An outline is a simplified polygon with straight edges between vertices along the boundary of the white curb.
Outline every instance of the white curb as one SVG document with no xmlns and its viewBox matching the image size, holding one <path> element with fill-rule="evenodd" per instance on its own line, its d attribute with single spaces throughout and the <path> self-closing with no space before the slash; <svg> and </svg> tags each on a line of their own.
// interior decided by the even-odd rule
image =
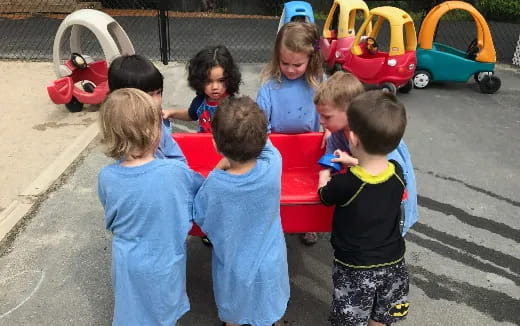
<svg viewBox="0 0 520 326">
<path fill-rule="evenodd" d="M 36 178 L 33 182 L 20 193 L 18 200 L 14 200 L 5 210 L 0 213 L 0 242 L 11 230 L 30 210 L 34 204 L 38 196 L 44 193 L 63 173 L 76 159 L 81 153 L 92 141 L 99 134 L 99 128 L 97 120 L 87 128 Z"/>
</svg>

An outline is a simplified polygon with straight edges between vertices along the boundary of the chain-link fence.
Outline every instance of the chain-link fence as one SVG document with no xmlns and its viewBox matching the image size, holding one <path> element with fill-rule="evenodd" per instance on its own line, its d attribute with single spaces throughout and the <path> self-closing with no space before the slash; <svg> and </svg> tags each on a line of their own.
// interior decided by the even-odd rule
<svg viewBox="0 0 520 326">
<path fill-rule="evenodd" d="M 69 13 L 82 8 L 91 8 L 104 11 L 115 19 L 128 35 L 136 51 L 154 60 L 161 60 L 161 39 L 166 40 L 162 45 L 165 50 L 169 46 L 166 59 L 177 61 L 186 61 L 201 48 L 210 44 L 223 44 L 228 47 L 238 62 L 265 62 L 270 59 L 283 2 L 278 0 L 251 0 L 247 1 L 229 0 L 202 0 L 198 1 L 184 0 L 112 0 L 92 1 L 70 0 L 0 0 L 0 59 L 33 60 L 51 60 L 55 35 L 61 22 Z M 438 29 L 436 40 L 463 50 L 477 36 L 474 21 L 442 19 Z M 520 24 L 489 21 L 499 62 L 512 63 L 520 29 Z M 409 10 L 419 10 L 416 16 L 416 29 L 419 30 L 421 15 L 427 6 L 435 1 L 410 1 L 367 1 L 369 7 L 383 3 L 402 6 Z M 81 39 L 82 51 L 94 58 L 102 57 L 103 53 L 94 35 L 84 28 Z M 320 31 L 332 0 L 312 0 L 317 26 Z M 162 39 L 160 32 L 159 10 L 164 4 L 169 11 L 162 11 L 166 19 L 162 20 L 165 32 Z M 69 39 L 66 32 L 63 44 L 62 55 L 69 55 L 67 47 Z M 387 41 L 382 31 L 382 38 L 379 43 L 383 44 Z"/>
<path fill-rule="evenodd" d="M 73 0 L 37 0 L 33 1 L 21 0 L 0 0 L 0 58 L 5 59 L 36 60 L 48 60 L 52 59 L 53 44 L 59 25 L 66 16 L 75 10 L 87 8 L 102 10 L 114 18 L 129 36 L 137 52 L 155 59 L 159 52 L 157 9 L 147 7 L 137 1 L 116 0 L 92 2 Z M 103 56 L 100 46 L 95 36 L 86 29 L 82 29 L 81 34 L 82 50 L 95 58 Z M 66 54 L 70 35 L 70 29 L 64 35 L 64 43 L 63 53 Z M 120 9 L 103 6 L 110 4 Z M 131 1 L 134 6 L 128 6 Z"/>
</svg>

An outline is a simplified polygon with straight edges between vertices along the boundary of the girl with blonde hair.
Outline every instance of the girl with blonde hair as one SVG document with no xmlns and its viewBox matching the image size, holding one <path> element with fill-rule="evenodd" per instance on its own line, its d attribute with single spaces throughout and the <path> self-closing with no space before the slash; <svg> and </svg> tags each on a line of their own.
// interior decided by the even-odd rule
<svg viewBox="0 0 520 326">
<path fill-rule="evenodd" d="M 185 163 L 175 159 L 158 159 L 154 157 L 161 139 L 162 120 L 160 106 L 151 96 L 137 89 L 121 88 L 109 94 L 100 109 L 100 118 L 102 142 L 106 147 L 106 155 L 118 161 L 102 168 L 98 176 L 98 195 L 105 212 L 106 229 L 112 233 L 112 283 L 115 301 L 112 325 L 173 325 L 190 307 L 186 291 L 186 238 L 191 227 L 193 199 L 203 180 L 202 176 L 190 170 Z"/>
<path fill-rule="evenodd" d="M 287 133 L 294 134 L 310 132 L 316 132 L 320 131 L 319 116 L 314 105 L 313 98 L 316 87 L 322 82 L 324 74 L 323 69 L 323 60 L 319 48 L 319 35 L 315 24 L 300 22 L 290 22 L 283 26 L 277 34 L 272 61 L 262 70 L 262 85 L 258 92 L 257 102 L 265 113 L 268 121 L 268 131 L 272 133 Z M 317 241 L 317 234 L 313 232 L 308 232 L 301 237 L 304 244 L 311 245 Z M 328 135 L 327 131 L 324 136 L 324 143 Z"/>
</svg>

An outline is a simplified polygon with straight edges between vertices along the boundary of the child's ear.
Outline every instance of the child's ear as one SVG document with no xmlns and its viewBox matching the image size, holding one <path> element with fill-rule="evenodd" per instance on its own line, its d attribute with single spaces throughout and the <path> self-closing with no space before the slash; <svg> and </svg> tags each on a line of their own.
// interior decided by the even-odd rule
<svg viewBox="0 0 520 326">
<path fill-rule="evenodd" d="M 357 135 L 351 130 L 349 130 L 348 138 L 349 140 L 349 145 L 357 147 L 359 143 L 359 139 Z"/>
</svg>

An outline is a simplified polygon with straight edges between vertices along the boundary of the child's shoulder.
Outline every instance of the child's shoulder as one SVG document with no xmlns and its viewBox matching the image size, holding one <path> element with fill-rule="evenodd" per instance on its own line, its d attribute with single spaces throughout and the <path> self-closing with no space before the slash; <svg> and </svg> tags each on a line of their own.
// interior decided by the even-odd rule
<svg viewBox="0 0 520 326">
<path fill-rule="evenodd" d="M 176 159 L 156 159 L 157 166 L 160 168 L 169 169 L 174 169 L 189 170 L 189 168 L 186 164 L 186 163 Z"/>
<path fill-rule="evenodd" d="M 261 83 L 260 88 L 271 88 L 275 85 L 279 85 L 281 84 L 280 81 L 276 80 L 278 79 L 274 77 L 271 77 L 265 80 Z"/>
<path fill-rule="evenodd" d="M 399 177 L 403 178 L 404 175 L 403 168 L 396 160 L 392 159 L 389 160 L 389 161 L 394 167 L 395 175 L 396 173 Z"/>
<path fill-rule="evenodd" d="M 203 104 L 205 100 L 205 96 L 203 95 L 196 95 L 192 100 L 192 101 L 190 105 L 190 109 L 195 108 L 195 109 L 199 107 L 202 103 Z"/>
<path fill-rule="evenodd" d="M 120 160 L 116 160 L 115 162 L 108 164 L 101 168 L 99 175 L 103 175 L 115 173 L 122 168 L 121 166 L 121 162 Z"/>
</svg>

